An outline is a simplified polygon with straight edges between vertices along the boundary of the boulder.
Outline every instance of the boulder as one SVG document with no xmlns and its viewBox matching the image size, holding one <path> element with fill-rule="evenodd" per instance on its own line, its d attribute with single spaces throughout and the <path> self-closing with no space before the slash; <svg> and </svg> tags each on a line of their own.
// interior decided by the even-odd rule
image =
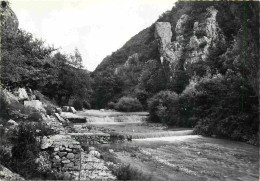
<svg viewBox="0 0 260 181">
<path fill-rule="evenodd" d="M 57 107 L 56 110 L 55 108 L 56 113 L 60 114 L 62 111 L 62 109 Z"/>
<path fill-rule="evenodd" d="M 69 107 L 69 112 L 76 113 L 76 109 L 73 107 Z"/>
<path fill-rule="evenodd" d="M 89 152 L 89 154 L 96 157 L 96 158 L 100 158 L 101 154 L 97 151 L 95 151 L 93 150 Z"/>
<path fill-rule="evenodd" d="M 62 112 L 69 112 L 69 106 L 63 106 L 62 108 Z"/>
<path fill-rule="evenodd" d="M 25 89 L 26 88 L 19 88 L 17 92 L 16 93 L 19 101 L 28 100 L 29 100 L 29 97 Z"/>
<path fill-rule="evenodd" d="M 7 127 L 12 126 L 16 126 L 20 125 L 13 120 L 11 118 L 6 124 L 6 126 L 9 126 Z"/>
<path fill-rule="evenodd" d="M 44 136 L 41 141 L 41 149 L 46 149 L 52 146 L 53 142 L 53 140 L 49 138 L 48 138 L 45 136 Z"/>
<path fill-rule="evenodd" d="M 63 123 L 67 122 L 57 113 L 54 113 L 55 116 L 58 120 L 59 121 L 62 123 Z"/>
<path fill-rule="evenodd" d="M 32 100 L 30 101 L 24 101 L 24 106 L 31 107 L 35 108 L 36 110 L 46 112 L 42 104 L 43 103 L 38 100 Z"/>
</svg>

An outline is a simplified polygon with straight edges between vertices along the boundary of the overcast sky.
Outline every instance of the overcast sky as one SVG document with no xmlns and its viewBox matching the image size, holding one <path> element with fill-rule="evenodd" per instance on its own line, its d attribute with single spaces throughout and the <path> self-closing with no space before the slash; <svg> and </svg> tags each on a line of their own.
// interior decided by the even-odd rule
<svg viewBox="0 0 260 181">
<path fill-rule="evenodd" d="M 89 70 L 93 71 L 103 58 L 120 48 L 133 36 L 156 21 L 159 16 L 164 12 L 171 9 L 176 1 L 177 0 L 9 0 L 11 7 L 16 14 L 19 20 L 19 27 L 33 34 L 38 38 L 41 38 L 49 44 L 62 49 L 60 50 L 68 54 L 73 52 L 76 47 L 77 47 L 82 55 L 84 66 Z"/>
</svg>

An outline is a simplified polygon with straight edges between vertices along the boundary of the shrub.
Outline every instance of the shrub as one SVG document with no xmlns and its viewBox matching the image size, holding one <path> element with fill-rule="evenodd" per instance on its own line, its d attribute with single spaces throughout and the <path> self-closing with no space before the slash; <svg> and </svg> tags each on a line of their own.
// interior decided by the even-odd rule
<svg viewBox="0 0 260 181">
<path fill-rule="evenodd" d="M 91 109 L 91 106 L 89 102 L 87 101 L 83 101 L 83 108 L 86 109 Z"/>
<path fill-rule="evenodd" d="M 109 102 L 107 106 L 109 109 L 115 109 L 116 105 L 117 104 L 113 102 Z"/>
<path fill-rule="evenodd" d="M 42 121 L 42 115 L 37 111 L 36 111 L 32 112 L 32 113 L 28 115 L 28 121 L 33 122 L 38 122 Z"/>
<path fill-rule="evenodd" d="M 47 115 L 51 115 L 55 113 L 55 107 L 50 105 L 47 105 L 45 108 Z"/>
<path fill-rule="evenodd" d="M 40 150 L 39 144 L 36 139 L 37 133 L 35 127 L 31 124 L 27 124 L 23 123 L 21 124 L 20 124 L 16 133 L 12 138 L 12 142 L 14 145 L 12 149 L 12 158 L 10 161 L 10 165 L 12 169 L 13 170 L 21 175 L 26 178 L 31 178 L 35 176 L 37 176 L 37 167 L 38 165 L 34 162 L 37 157 Z"/>
<path fill-rule="evenodd" d="M 151 98 L 149 99 L 148 104 L 149 115 L 149 120 L 153 122 L 159 122 L 170 125 L 176 125 L 176 120 L 178 117 L 178 96 L 175 92 L 167 91 L 162 91 L 160 92 Z"/>
<path fill-rule="evenodd" d="M 140 171 L 135 168 L 130 167 L 130 165 L 120 165 L 119 167 L 115 166 L 110 166 L 110 170 L 111 168 L 113 175 L 114 173 L 115 177 L 116 175 L 118 180 L 151 180 L 151 177 L 146 176 Z"/>
<path fill-rule="evenodd" d="M 142 110 L 142 106 L 138 99 L 137 98 L 127 97 L 123 97 L 121 98 L 120 98 L 115 107 L 116 110 L 126 112 L 140 111 Z"/>
<path fill-rule="evenodd" d="M 77 110 L 82 110 L 83 108 L 83 102 L 79 100 L 75 100 L 73 103 L 73 107 Z"/>
</svg>

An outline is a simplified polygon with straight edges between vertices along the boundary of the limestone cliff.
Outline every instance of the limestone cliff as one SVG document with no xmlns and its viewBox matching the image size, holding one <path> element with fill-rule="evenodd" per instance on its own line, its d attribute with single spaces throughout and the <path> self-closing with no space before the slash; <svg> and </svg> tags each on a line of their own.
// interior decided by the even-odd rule
<svg viewBox="0 0 260 181">
<path fill-rule="evenodd" d="M 185 48 L 188 49 L 187 54 L 185 61 L 185 65 L 195 63 L 200 61 L 205 61 L 208 55 L 209 51 L 209 47 L 215 48 L 217 43 L 223 44 L 225 43 L 225 39 L 223 34 L 220 29 L 216 20 L 216 16 L 218 12 L 212 5 L 211 7 L 207 8 L 207 13 L 208 17 L 204 19 L 204 20 L 200 22 L 196 21 L 193 26 L 193 32 L 192 36 L 186 38 L 188 44 L 184 44 L 184 40 L 185 28 L 189 22 L 188 20 L 190 17 L 186 14 L 182 15 L 177 22 L 175 29 L 176 35 L 176 41 L 171 42 L 172 37 L 171 26 L 170 22 L 157 22 L 155 25 L 155 36 L 159 41 L 159 51 L 161 56 L 161 60 L 167 60 L 171 65 L 175 65 L 180 59 L 183 54 L 183 51 Z"/>
</svg>

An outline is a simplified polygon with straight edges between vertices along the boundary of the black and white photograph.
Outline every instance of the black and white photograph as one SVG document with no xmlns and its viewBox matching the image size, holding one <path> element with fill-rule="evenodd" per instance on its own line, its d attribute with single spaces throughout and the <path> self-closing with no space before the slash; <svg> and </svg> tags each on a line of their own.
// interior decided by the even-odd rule
<svg viewBox="0 0 260 181">
<path fill-rule="evenodd" d="M 0 181 L 27 180 L 45 180 L 98 181 L 102 180 L 169 181 L 259 181 L 260 164 L 259 143 L 260 80 L 259 57 L 259 40 L 260 5 L 259 1 L 235 0 L 190 1 L 186 0 L 0 0 L 0 177 Z"/>
</svg>

